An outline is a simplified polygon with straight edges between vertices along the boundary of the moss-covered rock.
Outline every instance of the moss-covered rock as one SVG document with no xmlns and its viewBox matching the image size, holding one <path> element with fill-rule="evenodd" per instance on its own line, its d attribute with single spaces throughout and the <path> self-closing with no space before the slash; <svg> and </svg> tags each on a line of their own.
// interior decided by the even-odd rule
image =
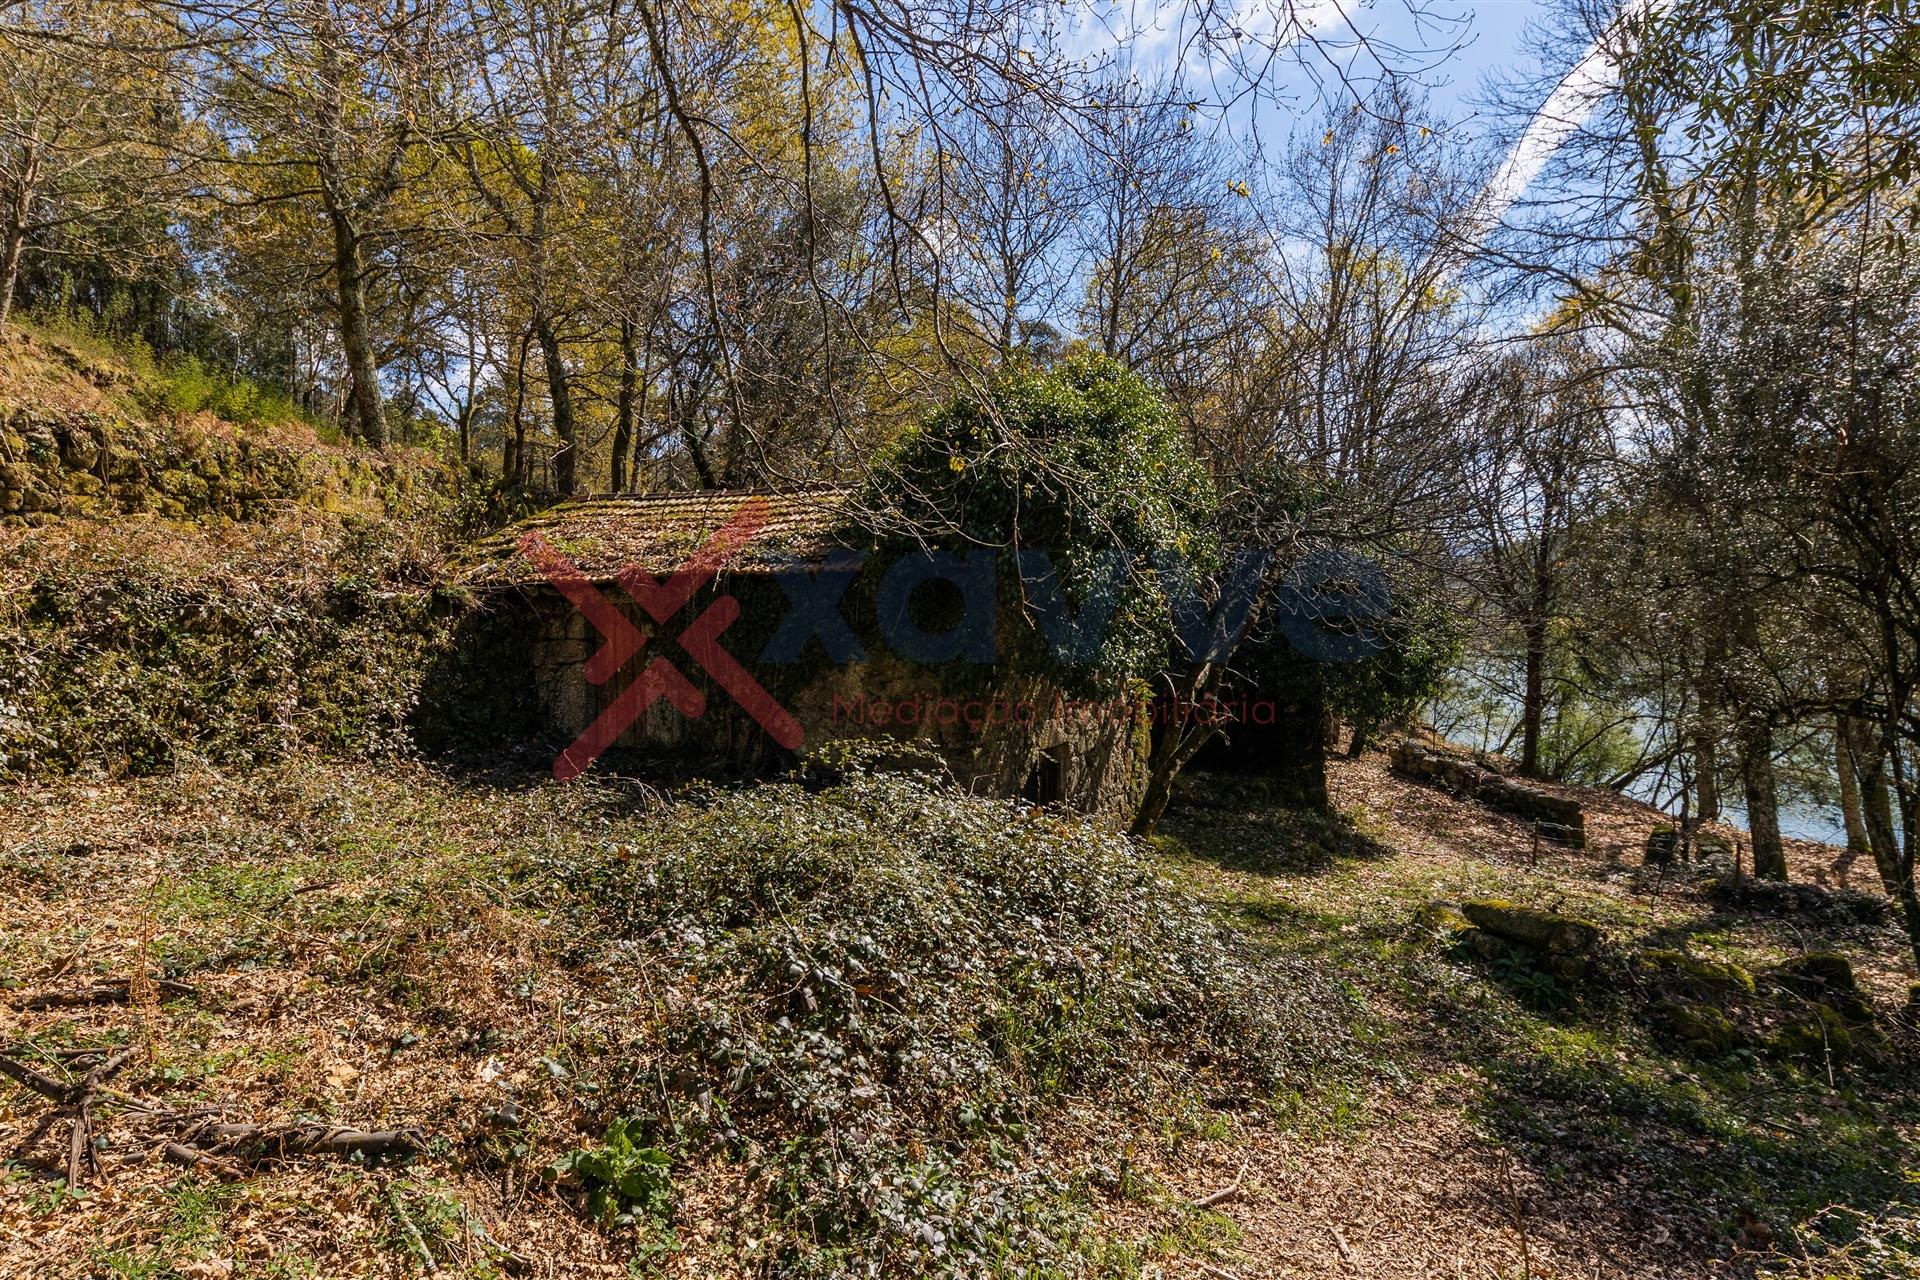
<svg viewBox="0 0 1920 1280">
<path fill-rule="evenodd" d="M 1872 1027 L 1853 1023 L 1830 1005 L 1810 1001 L 1783 1019 L 1768 1040 L 1767 1049 L 1774 1056 L 1789 1060 L 1818 1063 L 1830 1060 L 1837 1063 L 1851 1061 L 1880 1047 L 1885 1042 Z"/>
<path fill-rule="evenodd" d="M 1648 1020 L 1655 1029 L 1678 1043 L 1686 1051 L 1700 1057 L 1721 1057 L 1731 1052 L 1742 1043 L 1743 1037 L 1738 1026 L 1727 1013 L 1707 1003 L 1676 997 L 1669 997 L 1655 1002 L 1648 1010 Z"/>
<path fill-rule="evenodd" d="M 1652 828 L 1646 839 L 1643 860 L 1648 866 L 1663 866 L 1670 865 L 1677 861 L 1679 845 L 1678 831 L 1672 825 L 1660 824 Z"/>
<path fill-rule="evenodd" d="M 1793 958 L 1779 966 L 1770 976 L 1775 982 L 1793 996 L 1829 1007 L 1854 1024 L 1872 1023 L 1874 1016 L 1872 1007 L 1858 987 L 1851 963 L 1845 956 L 1834 952 L 1815 951 Z"/>
<path fill-rule="evenodd" d="M 1635 958 L 1635 972 L 1643 980 L 1695 1000 L 1754 996 L 1758 988 L 1753 973 L 1734 963 L 1696 957 L 1679 950 L 1657 949 L 1641 952 Z"/>
<path fill-rule="evenodd" d="M 1423 906 L 1414 913 L 1413 928 L 1420 934 L 1447 942 L 1455 941 L 1477 927 L 1455 906 L 1449 903 L 1435 902 Z"/>
<path fill-rule="evenodd" d="M 1577 918 L 1501 900 L 1475 900 L 1461 903 L 1461 913 L 1476 926 L 1494 935 L 1529 948 L 1556 955 L 1590 957 L 1598 952 L 1602 938 L 1601 930 L 1593 923 Z"/>
<path fill-rule="evenodd" d="M 1733 853 L 1732 842 L 1725 836 L 1712 830 L 1701 830 L 1694 833 L 1693 842 L 1696 860 L 1702 861 L 1715 860 L 1731 862 Z"/>
</svg>

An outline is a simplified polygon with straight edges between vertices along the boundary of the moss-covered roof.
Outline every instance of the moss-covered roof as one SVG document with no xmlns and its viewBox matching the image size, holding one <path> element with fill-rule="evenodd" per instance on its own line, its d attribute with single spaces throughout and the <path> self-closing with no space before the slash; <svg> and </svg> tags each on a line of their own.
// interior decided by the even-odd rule
<svg viewBox="0 0 1920 1280">
<path fill-rule="evenodd" d="M 824 488 L 798 491 L 701 491 L 595 497 L 562 502 L 470 545 L 454 562 L 455 578 L 470 587 L 535 586 L 545 578 L 519 547 L 526 534 L 534 533 L 591 580 L 608 581 L 629 564 L 658 577 L 680 568 L 717 531 L 736 519 L 752 536 L 724 561 L 723 573 L 765 572 L 796 560 L 813 560 L 849 542 L 856 529 L 848 517 L 848 491 Z"/>
</svg>

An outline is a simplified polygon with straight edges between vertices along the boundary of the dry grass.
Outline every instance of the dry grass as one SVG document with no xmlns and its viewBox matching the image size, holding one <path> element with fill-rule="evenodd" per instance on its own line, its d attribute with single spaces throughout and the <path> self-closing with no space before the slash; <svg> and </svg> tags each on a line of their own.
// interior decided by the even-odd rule
<svg viewBox="0 0 1920 1280">
<path fill-rule="evenodd" d="M 1293 1115 L 1238 1115 L 1208 1139 L 1156 1162 L 1164 1193 L 1158 1210 L 1123 1204 L 1107 1216 L 1117 1230 L 1178 1235 L 1195 1217 L 1187 1202 L 1229 1182 L 1248 1159 L 1246 1180 L 1194 1263 L 1169 1265 L 1167 1275 L 1265 1277 L 1656 1277 L 1751 1274 L 1801 1214 L 1788 1196 L 1843 1193 L 1844 1174 L 1804 1191 L 1784 1176 L 1772 1202 L 1734 1167 L 1734 1144 L 1767 1141 L 1770 1123 L 1809 1126 L 1808 1162 L 1831 1157 L 1838 1171 L 1892 1149 L 1913 1165 L 1913 1108 L 1830 1097 L 1705 1138 L 1662 1114 L 1630 1119 L 1548 1098 L 1544 1142 L 1517 1131 L 1511 1118 L 1541 1105 L 1526 1076 L 1547 1067 L 1636 1099 L 1670 1081 L 1722 1123 L 1721 1103 L 1758 1083 L 1667 1059 L 1642 1036 L 1526 1014 L 1482 979 L 1407 939 L 1410 914 L 1423 903 L 1500 896 L 1574 912 L 1599 921 L 1617 943 L 1684 944 L 1759 967 L 1814 945 L 1842 947 L 1883 1008 L 1896 1007 L 1914 973 L 1897 928 L 1849 931 L 1839 939 L 1792 920 L 1723 916 L 1704 906 L 1690 882 L 1644 874 L 1636 865 L 1656 812 L 1610 793 L 1563 787 L 1586 805 L 1592 847 L 1583 853 L 1535 845 L 1528 825 L 1391 773 L 1382 754 L 1332 765 L 1331 792 L 1352 826 L 1305 854 L 1300 830 L 1263 801 L 1258 785 L 1198 778 L 1170 823 L 1169 851 L 1187 882 L 1279 949 L 1323 955 L 1363 993 L 1374 1020 L 1375 1070 L 1325 1097 L 1303 1100 L 1310 1124 Z M 1810 880 L 1835 851 L 1800 841 L 1791 851 L 1795 873 Z M 1754 1198 L 1717 1221 L 1694 1197 Z"/>
<path fill-rule="evenodd" d="M 578 1046 L 645 1036 L 648 1017 L 637 992 L 588 966 L 563 962 L 571 941 L 556 935 L 542 908 L 496 877 L 523 856 L 603 827 L 594 792 L 466 786 L 417 769 L 299 765 L 247 777 L 191 776 L 112 786 L 71 785 L 15 795 L 0 823 L 0 845 L 8 850 L 0 910 L 0 966 L 21 993 L 70 988 L 139 971 L 176 973 L 199 991 L 147 1014 L 152 1057 L 119 1077 L 126 1092 L 172 1105 L 215 1100 L 239 1120 L 315 1117 L 365 1130 L 416 1124 L 441 1139 L 427 1158 L 403 1169 L 314 1159 L 260 1167 L 241 1176 L 173 1169 L 131 1125 L 107 1124 L 106 1183 L 74 1202 L 41 1172 L 62 1163 L 65 1125 L 22 1146 L 45 1102 L 15 1090 L 0 1105 L 11 1174 L 0 1203 L 0 1273 L 27 1276 L 290 1274 L 395 1275 L 413 1271 L 392 1197 L 414 1206 L 456 1273 L 491 1274 L 503 1261 L 479 1236 L 484 1231 L 548 1274 L 624 1274 L 622 1242 L 596 1230 L 524 1172 L 581 1140 L 575 1081 L 542 1065 L 570 1060 Z M 107 1005 L 41 1012 L 0 1011 L 0 1039 L 28 1060 L 31 1049 L 121 1042 L 142 1032 L 139 1010 Z M 483 1151 L 487 1112 L 511 1096 L 525 1111 L 534 1151 L 490 1169 Z"/>
<path fill-rule="evenodd" d="M 157 1142 L 123 1115 L 102 1124 L 104 1179 L 76 1198 L 54 1176 L 65 1162 L 65 1123 L 34 1133 L 49 1108 L 39 1095 L 0 1085 L 0 1277 L 400 1276 L 421 1274 L 417 1234 L 444 1275 L 626 1275 L 640 1229 L 598 1227 L 535 1175 L 558 1154 L 598 1137 L 603 1091 L 622 1062 L 647 1061 L 658 995 L 554 909 L 552 884 L 527 869 L 583 842 L 615 856 L 648 822 L 645 798 L 626 786 L 453 777 L 424 767 L 295 763 L 271 771 L 14 789 L 0 806 L 0 1044 L 50 1073 L 60 1068 L 42 1049 L 145 1044 L 114 1086 L 155 1104 L 217 1103 L 236 1120 L 316 1118 L 364 1129 L 417 1125 L 434 1138 L 425 1156 L 405 1164 L 315 1158 L 182 1170 L 157 1157 Z M 1728 1240 L 1711 1238 L 1669 1168 L 1684 1153 L 1705 1166 L 1725 1158 L 1713 1140 L 1643 1127 L 1620 1139 L 1619 1164 L 1569 1173 L 1502 1120 L 1515 1087 L 1494 1052 L 1529 1071 L 1544 1049 L 1589 1033 L 1527 1016 L 1482 978 L 1405 941 L 1406 916 L 1417 903 L 1494 892 L 1582 911 L 1624 939 L 1688 929 L 1694 945 L 1764 963 L 1809 941 L 1793 921 L 1712 919 L 1686 887 L 1641 876 L 1626 857 L 1544 850 L 1536 863 L 1525 827 L 1391 775 L 1374 756 L 1335 768 L 1334 793 L 1351 820 L 1318 848 L 1252 793 L 1205 784 L 1177 812 L 1167 866 L 1264 947 L 1317 958 L 1356 992 L 1368 1058 L 1292 1097 L 1198 1098 L 1141 1109 L 1118 1137 L 1113 1107 L 1086 1099 L 1051 1145 L 1114 1168 L 1076 1274 L 1177 1277 L 1673 1276 L 1749 1270 Z M 744 1193 L 737 1171 L 718 1163 L 675 1171 L 678 1246 L 637 1274 L 750 1275 L 723 1223 Z M 23 998 L 145 972 L 190 982 L 194 996 L 29 1012 Z M 1885 932 L 1840 940 L 1881 995 L 1912 974 Z M 1590 804 L 1598 843 L 1636 849 L 1653 815 L 1609 796 Z M 1628 1038 L 1576 1046 L 1634 1058 L 1633 1069 L 1679 1070 Z M 1840 1103 L 1814 1100 L 1781 1123 L 1855 1123 Z M 1234 1194 L 1208 1210 L 1192 1204 L 1239 1179 Z M 507 1102 L 524 1113 L 519 1132 L 499 1128 Z M 1463 1024 L 1485 1033 L 1448 1046 Z"/>
</svg>

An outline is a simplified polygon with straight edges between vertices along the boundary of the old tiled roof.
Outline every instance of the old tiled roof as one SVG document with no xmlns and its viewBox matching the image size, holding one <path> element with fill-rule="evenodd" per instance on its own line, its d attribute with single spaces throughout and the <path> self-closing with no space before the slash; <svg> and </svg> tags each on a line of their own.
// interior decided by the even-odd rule
<svg viewBox="0 0 1920 1280">
<path fill-rule="evenodd" d="M 471 545 L 455 562 L 457 580 L 474 587 L 536 585 L 544 576 L 521 550 L 522 539 L 532 533 L 593 581 L 607 581 L 629 564 L 657 576 L 673 572 L 732 520 L 752 535 L 724 561 L 723 573 L 762 572 L 797 559 L 811 560 L 847 543 L 852 531 L 846 490 L 824 488 L 789 492 L 701 491 L 595 497 L 564 502 L 520 521 Z"/>
</svg>

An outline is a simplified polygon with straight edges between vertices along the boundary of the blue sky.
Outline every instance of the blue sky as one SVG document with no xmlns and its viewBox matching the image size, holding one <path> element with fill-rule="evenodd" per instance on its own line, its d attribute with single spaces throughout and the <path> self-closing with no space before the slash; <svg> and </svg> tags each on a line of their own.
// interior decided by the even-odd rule
<svg viewBox="0 0 1920 1280">
<path fill-rule="evenodd" d="M 1531 0 L 1086 0 L 1064 32 L 1066 50 L 1092 67 L 1120 58 L 1144 79 L 1158 81 L 1179 69 L 1183 92 L 1221 109 L 1216 119 L 1223 130 L 1272 154 L 1296 127 L 1317 128 L 1323 98 L 1345 96 L 1333 70 L 1342 67 L 1356 84 L 1378 78 L 1374 51 L 1397 70 L 1411 73 L 1425 91 L 1435 123 L 1492 125 L 1480 109 L 1490 79 L 1527 80 L 1540 71 L 1527 28 L 1536 20 L 1551 21 L 1550 6 Z M 1611 79 L 1607 64 L 1590 56 L 1550 96 L 1543 87 L 1534 126 L 1512 151 L 1489 192 L 1488 211 L 1495 218 L 1521 191 Z M 1202 48 L 1194 37 L 1203 22 L 1216 44 Z M 1667 0 L 1625 0 L 1630 6 L 1659 7 Z"/>
</svg>

